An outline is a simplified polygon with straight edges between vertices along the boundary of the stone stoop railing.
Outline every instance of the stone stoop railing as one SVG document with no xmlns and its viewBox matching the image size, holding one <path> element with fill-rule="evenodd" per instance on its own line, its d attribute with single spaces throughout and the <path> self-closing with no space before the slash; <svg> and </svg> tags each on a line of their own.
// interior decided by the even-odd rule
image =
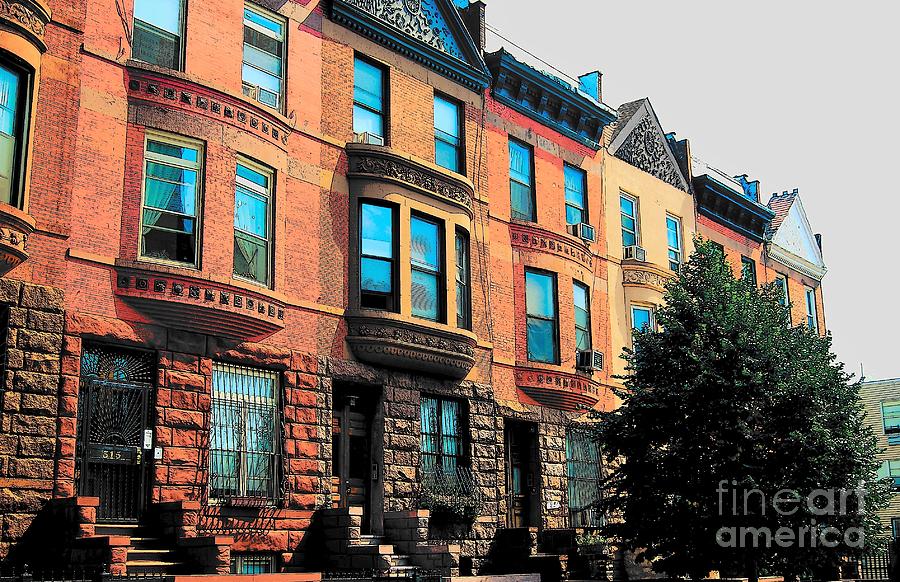
<svg viewBox="0 0 900 582">
<path fill-rule="evenodd" d="M 440 544 L 430 543 L 428 538 L 430 515 L 430 510 L 419 509 L 410 511 L 388 512 L 384 513 L 384 523 L 385 537 L 403 553 L 409 557 L 412 564 L 428 570 L 441 571 L 450 576 L 458 576 L 460 572 L 460 561 L 461 547 L 456 544 Z"/>
<path fill-rule="evenodd" d="M 546 553 L 539 551 L 538 536 L 538 528 L 522 528 L 504 528 L 498 529 L 485 571 L 491 574 L 517 574 L 540 573 L 542 582 L 557 582 L 568 578 L 568 554 Z"/>
<path fill-rule="evenodd" d="M 127 554 L 131 543 L 129 536 L 108 536 L 96 535 L 97 509 L 100 504 L 99 498 L 78 496 L 53 499 L 49 508 L 53 523 L 60 529 L 55 530 L 57 547 L 55 553 L 70 565 L 90 567 L 106 567 L 111 575 L 124 575 L 126 571 Z"/>
<path fill-rule="evenodd" d="M 100 501 L 95 497 L 71 497 L 53 499 L 48 507 L 53 537 L 48 539 L 47 550 L 67 566 L 75 566 L 106 569 L 109 574 L 119 576 L 128 574 L 129 553 L 135 548 L 129 535 L 98 535 L 98 531 L 111 526 L 97 527 L 97 511 Z M 217 535 L 198 535 L 197 525 L 201 507 L 198 501 L 179 501 L 166 503 L 151 504 L 147 513 L 153 523 L 153 528 L 176 551 L 185 574 L 210 574 L 227 575 L 230 571 L 230 548 L 234 541 L 233 537 Z"/>
<path fill-rule="evenodd" d="M 320 517 L 324 536 L 328 568 L 336 570 L 362 570 L 394 574 L 422 569 L 442 572 L 448 575 L 459 575 L 459 547 L 454 545 L 432 545 L 427 543 L 429 511 L 387 512 L 384 518 L 385 536 L 363 536 L 361 532 L 363 510 L 359 506 L 349 508 L 323 510 Z"/>
<path fill-rule="evenodd" d="M 352 570 L 390 571 L 395 565 L 396 556 L 392 545 L 380 543 L 380 538 L 361 535 L 363 510 L 361 507 L 322 509 L 321 521 L 324 538 L 327 565 L 330 569 L 347 571 Z"/>
</svg>

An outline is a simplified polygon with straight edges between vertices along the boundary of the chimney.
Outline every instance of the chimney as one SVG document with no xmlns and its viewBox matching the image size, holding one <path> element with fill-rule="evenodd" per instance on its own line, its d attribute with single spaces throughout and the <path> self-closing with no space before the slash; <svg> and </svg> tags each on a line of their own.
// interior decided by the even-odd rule
<svg viewBox="0 0 900 582">
<path fill-rule="evenodd" d="M 602 73 L 599 71 L 594 71 L 578 77 L 579 81 L 579 89 L 589 95 L 598 102 L 602 102 Z"/>
<path fill-rule="evenodd" d="M 459 10 L 462 20 L 469 34 L 473 40 L 480 53 L 484 53 L 486 45 L 486 6 L 484 2 L 480 0 L 474 0 L 463 7 L 464 0 L 456 0 L 456 5 Z"/>
<path fill-rule="evenodd" d="M 760 184 L 759 180 L 750 181 L 747 174 L 744 174 L 734 177 L 741 185 L 744 191 L 744 196 L 754 201 L 759 202 L 759 198 Z"/>
</svg>

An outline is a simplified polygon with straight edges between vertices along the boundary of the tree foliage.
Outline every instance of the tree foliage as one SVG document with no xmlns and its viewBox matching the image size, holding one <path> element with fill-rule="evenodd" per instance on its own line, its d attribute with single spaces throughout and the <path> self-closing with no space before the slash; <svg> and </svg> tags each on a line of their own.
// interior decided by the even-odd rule
<svg viewBox="0 0 900 582">
<path fill-rule="evenodd" d="M 769 547 L 728 547 L 723 528 L 766 528 L 774 534 L 782 526 L 800 534 L 805 525 L 818 534 L 831 525 L 842 534 L 856 527 L 865 528 L 867 546 L 879 531 L 872 512 L 886 503 L 888 485 L 876 479 L 876 438 L 864 422 L 858 387 L 831 352 L 831 340 L 803 326 L 791 326 L 789 307 L 781 306 L 775 285 L 760 287 L 738 279 L 716 245 L 697 240 L 697 250 L 667 289 L 657 320 L 660 330 L 635 331 L 633 350 L 626 350 L 627 370 L 620 409 L 602 415 L 599 434 L 610 469 L 602 508 L 612 517 L 605 533 L 652 562 L 656 571 L 699 578 L 714 570 L 754 577 L 758 568 L 787 575 L 810 574 L 823 567 L 834 567 L 841 557 L 859 552 L 855 538 L 831 548 L 796 541 L 784 548 L 772 542 Z M 866 487 L 864 514 L 857 495 L 847 496 L 845 510 L 838 515 L 823 515 L 803 502 L 781 504 L 781 509 L 797 508 L 793 515 L 782 515 L 770 505 L 779 490 L 794 490 L 804 497 L 816 490 L 854 490 L 862 483 Z M 759 490 L 751 495 L 745 511 L 744 491 Z"/>
</svg>

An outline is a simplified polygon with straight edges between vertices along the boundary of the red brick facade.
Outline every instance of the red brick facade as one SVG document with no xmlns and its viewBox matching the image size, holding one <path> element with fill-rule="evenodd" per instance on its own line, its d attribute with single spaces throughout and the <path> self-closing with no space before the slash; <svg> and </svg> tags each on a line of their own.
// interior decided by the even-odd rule
<svg viewBox="0 0 900 582">
<path fill-rule="evenodd" d="M 610 366 L 590 372 L 577 367 L 573 281 L 589 288 L 591 348 L 613 359 L 608 261 L 604 213 L 603 166 L 606 106 L 573 90 L 526 106 L 554 108 L 554 124 L 496 99 L 481 54 L 470 55 L 451 2 L 438 1 L 472 76 L 486 76 L 480 89 L 462 73 L 437 66 L 369 31 L 356 32 L 317 0 L 255 1 L 283 19 L 286 32 L 284 110 L 275 111 L 241 94 L 243 1 L 229 0 L 210 10 L 189 1 L 184 14 L 184 68 L 178 72 L 131 59 L 135 0 L 51 2 L 39 37 L 16 26 L 0 34 L 0 64 L 13 57 L 24 59 L 36 73 L 27 198 L 21 208 L 0 208 L 3 221 L 22 212 L 34 222 L 26 251 L 0 281 L 0 303 L 6 307 L 6 362 L 0 414 L 0 560 L 32 563 L 53 540 L 61 560 L 109 563 L 116 573 L 142 571 L 128 527 L 150 528 L 169 542 L 170 566 L 194 573 L 225 573 L 246 556 L 265 556 L 277 571 L 421 566 L 452 573 L 490 571 L 498 530 L 571 528 L 565 440 L 588 408 L 615 408 Z M 277 496 L 260 501 L 247 494 L 217 499 L 210 481 L 217 410 L 216 364 L 243 366 L 274 374 L 277 411 L 271 452 Z M 200 169 L 195 267 L 141 257 L 146 136 L 163 135 L 198 143 Z M 422 507 L 424 399 L 461 403 L 462 452 L 480 508 L 468 521 L 444 523 Z M 85 409 L 89 384 L 125 382 L 128 370 L 97 379 L 83 369 L 91 349 L 109 355 L 114 371 L 135 350 L 151 363 L 147 411 L 145 444 L 94 449 Z M 236 166 L 243 159 L 272 171 L 271 284 L 259 285 L 233 276 Z M 360 301 L 359 201 L 374 200 L 397 208 L 397 312 L 364 309 Z M 442 321 L 425 321 L 410 314 L 410 218 L 424 213 L 442 223 L 445 235 L 440 287 L 446 313 Z M 559 361 L 546 365 L 528 361 L 525 268 L 555 274 Z M 386 75 L 385 145 L 353 146 L 354 55 L 380 63 Z M 141 489 L 131 523 L 112 524 L 101 515 L 108 502 L 86 482 L 92 451 L 129 458 Z M 434 93 L 461 104 L 463 172 L 458 175 L 435 165 Z M 510 137 L 533 147 L 536 223 L 510 218 Z M 570 234 L 566 224 L 564 163 L 585 171 L 588 221 L 597 230 L 594 243 Z M 468 234 L 471 330 L 456 326 L 453 233 Z M 702 220 L 700 232 L 713 231 L 758 257 L 761 250 Z M 513 491 L 509 465 L 518 462 L 527 479 L 521 495 Z M 584 110 L 566 118 L 567 99 Z M 478 2 L 464 16 L 477 22 Z M 20 0 L 34 11 L 44 0 Z"/>
</svg>

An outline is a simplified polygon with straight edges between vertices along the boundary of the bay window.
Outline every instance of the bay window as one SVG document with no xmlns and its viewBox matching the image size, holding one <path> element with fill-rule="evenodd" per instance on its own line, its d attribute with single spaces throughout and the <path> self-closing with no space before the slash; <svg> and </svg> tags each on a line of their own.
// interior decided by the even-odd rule
<svg viewBox="0 0 900 582">
<path fill-rule="evenodd" d="M 556 278 L 554 274 L 538 271 L 525 270 L 526 286 L 526 301 L 527 357 L 529 361 L 557 364 L 559 360 L 558 340 L 559 336 Z"/>
<path fill-rule="evenodd" d="M 443 232 L 442 224 L 426 216 L 414 214 L 410 220 L 410 237 L 411 279 L 412 283 L 411 292 L 412 316 L 439 322 L 443 316 Z"/>
<path fill-rule="evenodd" d="M 132 48 L 132 58 L 144 62 L 168 69 L 181 70 L 183 66 L 183 47 L 184 9 L 183 0 L 134 0 L 134 26 Z"/>
<path fill-rule="evenodd" d="M 367 201 L 360 204 L 360 307 L 393 311 L 398 309 L 396 285 L 397 279 L 396 207 Z"/>
<path fill-rule="evenodd" d="M 655 329 L 654 315 L 653 308 L 644 306 L 634 305 L 631 307 L 632 325 L 632 329 L 642 331 Z"/>
<path fill-rule="evenodd" d="M 0 62 L 0 202 L 19 208 L 23 207 L 24 166 L 29 132 L 29 107 L 32 75 L 24 70 L 5 62 Z"/>
<path fill-rule="evenodd" d="M 471 284 L 469 238 L 467 232 L 457 227 L 455 240 L 456 252 L 456 303 L 457 327 L 464 329 L 471 329 Z"/>
<path fill-rule="evenodd" d="M 274 502 L 278 497 L 280 492 L 278 476 L 280 457 L 278 378 L 276 373 L 253 368 L 215 362 L 212 371 L 212 395 L 210 425 L 210 497 L 218 500 L 230 498 L 259 498 Z"/>
<path fill-rule="evenodd" d="M 194 267 L 198 266 L 198 214 L 200 206 L 199 199 L 203 151 L 200 142 L 177 137 L 148 132 L 145 142 L 143 199 L 141 222 L 141 238 L 140 253 L 142 257 Z"/>
<path fill-rule="evenodd" d="M 277 110 L 282 110 L 284 86 L 285 21 L 270 14 L 248 3 L 244 8 L 243 51 L 242 76 L 243 94 L 267 106 Z"/>
<path fill-rule="evenodd" d="M 273 173 L 246 160 L 237 163 L 234 226 L 234 275 L 267 286 L 271 284 L 271 216 L 273 181 Z"/>
</svg>

